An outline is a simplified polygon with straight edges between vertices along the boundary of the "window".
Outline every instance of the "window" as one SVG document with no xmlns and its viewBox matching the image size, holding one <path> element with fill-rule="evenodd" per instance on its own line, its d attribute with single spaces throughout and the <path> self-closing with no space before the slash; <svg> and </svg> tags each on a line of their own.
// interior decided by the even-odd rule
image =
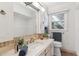
<svg viewBox="0 0 79 59">
<path fill-rule="evenodd" d="M 61 14 L 53 14 L 51 19 L 53 20 L 51 20 L 52 24 L 51 22 L 52 28 L 53 29 L 64 29 L 64 13 L 59 13 Z"/>
</svg>

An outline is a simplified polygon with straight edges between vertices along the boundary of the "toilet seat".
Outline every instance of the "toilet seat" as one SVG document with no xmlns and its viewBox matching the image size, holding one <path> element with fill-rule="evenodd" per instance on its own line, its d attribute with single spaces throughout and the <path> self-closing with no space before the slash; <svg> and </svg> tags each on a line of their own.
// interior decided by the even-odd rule
<svg viewBox="0 0 79 59">
<path fill-rule="evenodd" d="M 57 41 L 54 41 L 54 47 L 60 47 L 58 48 L 62 47 L 62 43 Z"/>
</svg>

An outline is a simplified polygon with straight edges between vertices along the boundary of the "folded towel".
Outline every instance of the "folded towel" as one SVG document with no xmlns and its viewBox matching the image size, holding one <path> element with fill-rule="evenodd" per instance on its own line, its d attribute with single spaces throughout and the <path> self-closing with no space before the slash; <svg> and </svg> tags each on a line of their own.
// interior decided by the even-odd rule
<svg viewBox="0 0 79 59">
<path fill-rule="evenodd" d="M 25 56 L 27 54 L 28 46 L 24 46 L 20 49 L 19 56 Z"/>
</svg>

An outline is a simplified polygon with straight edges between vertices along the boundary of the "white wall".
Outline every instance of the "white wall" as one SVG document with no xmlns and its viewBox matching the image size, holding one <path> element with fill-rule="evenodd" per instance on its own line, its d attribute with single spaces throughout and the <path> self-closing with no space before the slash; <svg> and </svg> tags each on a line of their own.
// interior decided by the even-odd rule
<svg viewBox="0 0 79 59">
<path fill-rule="evenodd" d="M 55 3 L 51 6 L 50 4 L 49 9 L 49 14 L 55 12 L 57 12 L 65 10 L 69 10 L 68 14 L 67 25 L 67 31 L 66 29 L 63 35 L 63 41 L 62 39 L 63 43 L 62 41 L 63 45 L 63 48 L 71 50 L 74 50 L 74 52 L 76 48 L 74 47 L 76 47 L 75 44 L 76 42 L 75 41 L 79 42 L 77 41 L 75 36 L 77 35 L 75 31 L 76 30 L 75 26 L 77 26 L 78 27 L 75 22 L 76 22 L 76 21 L 75 17 L 76 19 L 75 15 L 76 17 L 75 11 L 76 13 L 76 6 L 77 8 L 76 3 Z"/>
<path fill-rule="evenodd" d="M 75 38 L 76 36 L 75 41 L 75 49 L 78 53 L 79 55 L 79 4 L 78 2 L 75 13 L 76 14 L 75 17 L 76 21 L 75 22 L 75 29 L 76 27 L 75 31 L 75 35 L 76 33 Z"/>
<path fill-rule="evenodd" d="M 13 28 L 14 30 L 13 25 L 13 20 L 14 22 L 13 17 L 13 7 L 12 3 L 6 2 L 8 3 L 2 2 L 0 2 L 0 11 L 1 9 L 4 10 L 6 13 L 6 15 L 4 15 L 0 14 L 0 41 L 4 41 L 9 37 L 13 37 Z M 5 38 L 6 38 L 6 39 L 5 40 Z"/>
<path fill-rule="evenodd" d="M 16 3 L 6 2 L 2 3 L 4 2 L 0 2 L 0 10 L 3 9 L 6 13 L 6 15 L 4 15 L 0 14 L 0 43 L 2 41 L 6 41 L 7 38 L 7 40 L 10 39 L 11 37 L 14 38 L 12 37 L 17 36 L 28 35 L 26 34 L 30 35 L 28 34 L 34 34 L 36 30 L 36 11 L 28 6 L 29 7 L 24 7 L 23 5 L 18 5 L 18 6 L 14 7 L 14 4 L 18 4 Z M 21 13 L 22 13 L 22 15 L 18 14 L 15 14 L 14 11 L 14 10 L 18 11 L 17 10 Z M 19 6 L 19 8 L 17 7 Z"/>
</svg>

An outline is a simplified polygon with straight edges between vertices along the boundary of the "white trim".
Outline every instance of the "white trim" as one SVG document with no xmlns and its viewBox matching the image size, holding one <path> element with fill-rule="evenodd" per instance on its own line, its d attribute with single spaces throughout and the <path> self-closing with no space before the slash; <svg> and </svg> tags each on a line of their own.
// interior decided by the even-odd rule
<svg viewBox="0 0 79 59">
<path fill-rule="evenodd" d="M 66 13 L 70 11 L 68 10 L 61 10 L 63 11 L 58 11 L 51 13 L 47 14 L 49 15 L 58 14 L 62 13 Z"/>
</svg>

